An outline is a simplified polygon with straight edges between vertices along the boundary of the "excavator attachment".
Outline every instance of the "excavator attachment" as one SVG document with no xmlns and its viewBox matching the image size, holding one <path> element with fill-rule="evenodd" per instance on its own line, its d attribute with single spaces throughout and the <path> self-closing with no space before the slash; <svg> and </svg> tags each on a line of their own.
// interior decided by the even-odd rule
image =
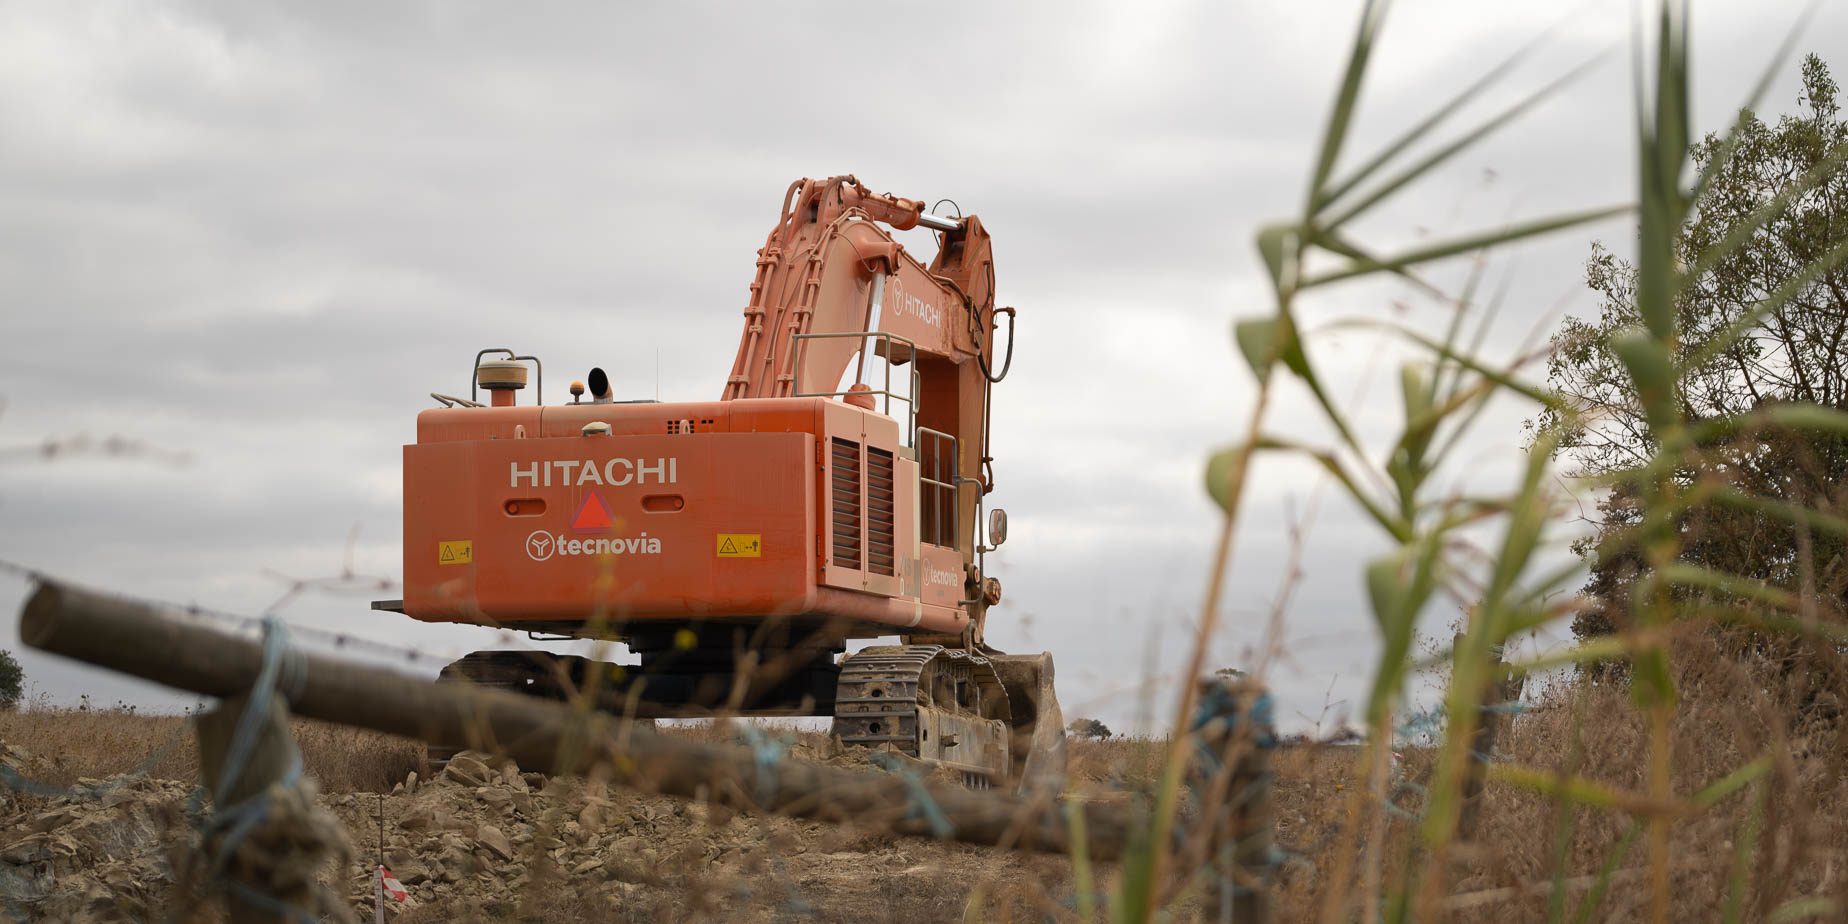
<svg viewBox="0 0 1848 924">
<path fill-rule="evenodd" d="M 843 660 L 832 733 L 845 745 L 887 750 L 960 772 L 967 784 L 979 788 L 1002 786 L 1023 791 L 1062 789 L 1067 757 L 1062 716 L 1054 691 L 1051 654 L 1014 656 L 933 645 L 869 647 Z"/>
<path fill-rule="evenodd" d="M 1007 694 L 1009 703 L 1010 751 L 1017 767 L 1017 786 L 1019 790 L 1057 792 L 1063 788 L 1068 764 L 1068 752 L 1062 711 L 1055 695 L 1053 657 L 1048 651 L 1035 655 L 1007 655 L 992 652 L 988 656 Z"/>
<path fill-rule="evenodd" d="M 844 660 L 835 703 L 833 734 L 845 745 L 888 750 L 960 772 L 968 784 L 983 788 L 1008 780 L 1011 760 L 1008 729 L 1009 700 L 989 659 L 967 651 L 935 645 L 872 646 Z"/>
</svg>

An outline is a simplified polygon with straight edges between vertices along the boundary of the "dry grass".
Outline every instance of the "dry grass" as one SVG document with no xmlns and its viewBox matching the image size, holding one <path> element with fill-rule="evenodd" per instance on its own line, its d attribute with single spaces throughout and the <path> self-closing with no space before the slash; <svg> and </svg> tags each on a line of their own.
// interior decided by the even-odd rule
<svg viewBox="0 0 1848 924">
<path fill-rule="evenodd" d="M 1677 823 L 1674 833 L 1675 916 L 1682 920 L 1718 919 L 1733 900 L 1744 920 L 1762 920 L 1795 898 L 1847 895 L 1843 858 L 1848 857 L 1848 732 L 1828 705 L 1836 655 L 1826 647 L 1740 655 L 1731 641 L 1709 634 L 1678 642 L 1679 688 L 1687 692 L 1676 715 L 1674 790 L 1685 797 L 1768 752 L 1777 757 L 1769 775 Z M 1624 812 L 1591 807 L 1566 810 L 1552 795 L 1495 783 L 1487 789 L 1477 836 L 1451 850 L 1444 912 L 1451 920 L 1549 920 L 1557 907 L 1571 921 L 1607 866 L 1615 871 L 1594 920 L 1640 920 L 1647 904 L 1641 842 L 1613 858 L 1633 826 Z M 1071 870 L 1067 861 L 811 826 L 788 857 L 802 865 L 789 885 L 815 900 L 822 920 L 848 920 L 876 905 L 894 920 L 956 920 L 979 887 L 989 917 L 1071 919 Z M 1352 884 L 1332 882 L 1342 852 L 1364 851 L 1371 802 L 1356 795 L 1363 749 L 1351 745 L 1290 745 L 1275 751 L 1273 812 L 1278 843 L 1289 857 L 1279 869 L 1276 893 L 1280 920 L 1316 920 L 1327 903 L 1352 893 Z M 1497 758 L 1633 793 L 1646 789 L 1648 723 L 1622 683 L 1561 685 L 1510 724 Z M 157 778 L 194 779 L 197 753 L 185 717 L 133 715 L 125 712 L 30 709 L 0 715 L 0 741 L 32 751 L 47 782 L 65 784 L 133 769 L 182 731 L 150 770 Z M 385 792 L 423 761 L 419 742 L 300 719 L 294 725 L 309 770 L 330 793 Z M 443 906 L 460 916 L 586 919 L 701 916 L 738 908 L 735 897 L 656 891 L 643 903 L 615 907 L 598 880 L 566 881 L 519 903 Z M 1070 789 L 1077 798 L 1110 799 L 1154 791 L 1168 743 L 1163 739 L 1073 740 Z M 1435 751 L 1405 748 L 1380 853 L 1387 883 L 1399 882 L 1416 851 L 1417 822 Z M 819 750 L 825 736 L 798 733 L 798 754 Z M 724 728 L 679 728 L 670 733 L 723 738 Z M 1184 920 L 1198 905 L 1183 893 L 1172 909 Z M 1117 869 L 1099 869 L 1099 891 L 1117 886 Z M 770 825 L 742 815 L 736 824 Z"/>
<path fill-rule="evenodd" d="M 1072 787 L 1082 790 L 1144 788 L 1157 781 L 1166 745 L 1166 738 L 1130 737 L 1116 737 L 1100 740 L 1076 738 L 1070 739 L 1070 760 L 1068 771 Z"/>
<path fill-rule="evenodd" d="M 1840 701 L 1840 656 L 1829 645 L 1742 653 L 1736 636 L 1692 634 L 1676 644 L 1677 688 L 1683 691 L 1673 732 L 1673 792 L 1685 799 L 1768 754 L 1772 768 L 1765 777 L 1676 820 L 1672 831 L 1673 919 L 1722 920 L 1736 907 L 1738 920 L 1765 920 L 1797 903 L 1825 899 L 1848 905 L 1848 725 L 1832 704 Z M 1490 783 L 1474 836 L 1453 845 L 1445 870 L 1449 883 L 1440 909 L 1452 920 L 1565 920 L 1644 920 L 1648 913 L 1645 846 L 1632 830 L 1637 814 L 1591 802 L 1575 804 L 1531 788 Z M 1510 722 L 1496 749 L 1495 764 L 1533 767 L 1557 778 L 1575 777 L 1619 793 L 1645 793 L 1649 766 L 1648 720 L 1622 681 L 1559 685 Z M 1350 814 L 1353 787 L 1364 785 L 1357 748 L 1286 748 L 1276 756 L 1278 842 L 1294 855 L 1279 871 L 1280 920 L 1320 920 L 1327 903 L 1351 901 L 1352 884 L 1326 881 L 1341 850 L 1365 853 L 1370 799 L 1360 800 L 1359 824 Z M 1401 888 L 1409 859 L 1420 856 L 1418 824 L 1436 750 L 1401 748 L 1405 756 L 1381 851 L 1388 886 Z M 1587 898 L 1602 889 L 1601 904 Z"/>
<path fill-rule="evenodd" d="M 1727 654 L 1728 644 L 1715 636 L 1686 639 L 1677 646 L 1678 684 L 1684 695 L 1675 717 L 1672 744 L 1673 792 L 1684 795 L 1697 792 L 1766 754 L 1773 758 L 1766 778 L 1675 824 L 1673 831 L 1674 916 L 1680 920 L 1717 919 L 1730 901 L 1738 901 L 1743 919 L 1762 920 L 1785 903 L 1810 897 L 1848 898 L 1842 862 L 1848 850 L 1848 725 L 1815 705 L 1808 692 L 1816 686 L 1840 686 L 1839 655 L 1825 648 L 1788 664 L 1782 656 Z M 1568 811 L 1546 794 L 1505 787 L 1490 787 L 1476 847 L 1460 863 L 1458 892 L 1548 882 L 1560 857 L 1567 879 L 1595 874 L 1607 863 L 1625 872 L 1613 887 L 1604 912 L 1616 919 L 1641 914 L 1646 896 L 1632 877 L 1645 863 L 1641 843 L 1612 864 L 1610 859 L 1632 824 L 1623 813 L 1589 808 Z M 1629 793 L 1646 789 L 1648 722 L 1621 684 L 1582 684 L 1544 698 L 1539 708 L 1515 721 L 1508 749 L 1512 760 L 1583 777 Z M 1543 894 L 1507 903 L 1532 918 L 1545 915 L 1547 900 Z M 1567 887 L 1569 909 L 1591 883 Z"/>
<path fill-rule="evenodd" d="M 43 762 L 46 783 L 68 787 L 82 778 L 108 777 L 140 769 L 159 779 L 192 780 L 198 777 L 197 741 L 188 716 L 143 715 L 121 710 L 30 708 L 18 711 L 0 711 L 0 742 L 24 748 Z M 307 774 L 320 781 L 324 793 L 388 792 L 394 783 L 403 781 L 409 772 L 422 770 L 424 750 L 423 742 L 297 717 L 292 723 Z"/>
</svg>

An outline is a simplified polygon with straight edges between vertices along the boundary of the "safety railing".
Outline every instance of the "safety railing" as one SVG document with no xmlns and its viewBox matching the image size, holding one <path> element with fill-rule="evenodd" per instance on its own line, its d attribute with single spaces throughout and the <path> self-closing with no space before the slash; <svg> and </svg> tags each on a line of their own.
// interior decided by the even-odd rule
<svg viewBox="0 0 1848 924">
<path fill-rule="evenodd" d="M 484 406 L 479 403 L 479 373 L 483 358 L 489 354 L 503 354 L 512 362 L 531 361 L 534 365 L 536 377 L 535 390 L 535 403 L 543 406 L 543 371 L 541 362 L 536 356 L 524 355 L 516 355 L 512 350 L 505 348 L 489 348 L 478 351 L 470 377 L 471 387 L 471 394 L 468 406 L 479 407 Z M 433 394 L 432 397 L 442 397 Z"/>
<path fill-rule="evenodd" d="M 801 376 L 807 341 L 829 339 L 860 339 L 861 370 L 863 374 L 867 338 L 884 342 L 883 356 L 894 356 L 893 344 L 902 345 L 906 356 L 916 356 L 916 344 L 907 338 L 880 331 L 844 331 L 791 335 L 795 352 L 792 391 L 795 397 L 844 397 L 850 394 L 865 394 L 885 398 L 880 412 L 893 417 L 891 404 L 894 400 L 905 402 L 905 414 L 903 431 L 907 446 L 915 446 L 917 394 L 922 386 L 915 362 L 908 371 L 907 392 L 902 394 L 892 390 L 893 364 L 890 360 L 883 364 L 883 388 L 859 392 L 849 390 L 810 392 L 803 391 Z"/>
<path fill-rule="evenodd" d="M 959 473 L 959 439 L 953 435 L 921 426 L 916 429 L 915 446 L 919 468 L 920 534 L 921 541 L 940 546 L 955 547 L 960 534 Z"/>
<path fill-rule="evenodd" d="M 985 558 L 986 552 L 993 549 L 983 532 L 985 528 L 984 507 L 984 494 L 981 488 L 982 482 L 979 478 L 963 476 L 958 474 L 954 480 L 958 489 L 966 485 L 977 486 L 975 504 L 975 534 L 973 539 L 976 564 L 976 579 L 974 583 L 975 592 L 973 597 L 959 601 L 959 605 L 967 607 L 981 601 L 986 573 Z M 958 502 L 961 495 L 957 495 Z"/>
</svg>

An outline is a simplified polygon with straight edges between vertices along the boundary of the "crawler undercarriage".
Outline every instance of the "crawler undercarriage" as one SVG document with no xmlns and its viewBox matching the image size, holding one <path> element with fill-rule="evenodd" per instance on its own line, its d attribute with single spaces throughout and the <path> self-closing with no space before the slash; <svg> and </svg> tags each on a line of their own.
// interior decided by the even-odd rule
<svg viewBox="0 0 1848 924">
<path fill-rule="evenodd" d="M 833 716 L 831 732 L 844 746 L 877 749 L 957 772 L 969 786 L 981 788 L 1053 784 L 1063 774 L 1065 759 L 1061 715 L 1053 692 L 1050 656 L 1014 656 L 934 644 L 871 646 L 844 658 L 825 647 L 757 652 L 742 660 L 732 653 L 694 647 L 667 651 L 644 651 L 641 665 L 622 665 L 531 650 L 476 651 L 446 666 L 441 679 L 553 699 L 592 696 L 599 709 L 637 719 L 737 716 Z M 444 761 L 455 749 L 431 747 L 432 761 Z"/>
</svg>

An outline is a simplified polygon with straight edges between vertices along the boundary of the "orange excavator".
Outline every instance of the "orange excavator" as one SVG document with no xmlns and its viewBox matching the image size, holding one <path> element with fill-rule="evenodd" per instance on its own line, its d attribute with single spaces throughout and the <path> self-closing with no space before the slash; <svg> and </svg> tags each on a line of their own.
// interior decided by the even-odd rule
<svg viewBox="0 0 1848 924">
<path fill-rule="evenodd" d="M 984 622 L 1003 594 L 984 557 L 1006 539 L 1006 513 L 983 502 L 995 486 L 989 444 L 990 396 L 1011 365 L 1014 308 L 996 308 L 991 238 L 979 218 L 930 215 L 919 201 L 872 193 L 851 175 L 793 183 L 758 258 L 736 360 L 716 402 L 617 400 L 601 370 L 592 370 L 589 401 L 575 382 L 572 403 L 544 404 L 541 361 L 500 348 L 476 354 L 469 399 L 431 393 L 442 406 L 418 414 L 416 443 L 404 446 L 404 599 L 373 604 L 424 621 L 495 625 L 549 638 L 620 640 L 640 663 L 617 664 L 527 650 L 473 652 L 444 668 L 443 679 L 551 697 L 591 696 L 604 709 L 639 718 L 716 715 L 833 717 L 833 732 L 846 745 L 879 748 L 958 771 L 973 785 L 1046 785 L 1064 772 L 1064 733 L 1049 654 L 1008 655 L 985 644 Z M 888 232 L 922 226 L 937 232 L 938 254 L 923 266 Z M 997 366 L 997 320 L 1008 317 L 1008 350 Z M 845 653 L 853 640 L 893 638 L 898 641 Z M 534 402 L 519 402 L 531 368 Z"/>
</svg>

